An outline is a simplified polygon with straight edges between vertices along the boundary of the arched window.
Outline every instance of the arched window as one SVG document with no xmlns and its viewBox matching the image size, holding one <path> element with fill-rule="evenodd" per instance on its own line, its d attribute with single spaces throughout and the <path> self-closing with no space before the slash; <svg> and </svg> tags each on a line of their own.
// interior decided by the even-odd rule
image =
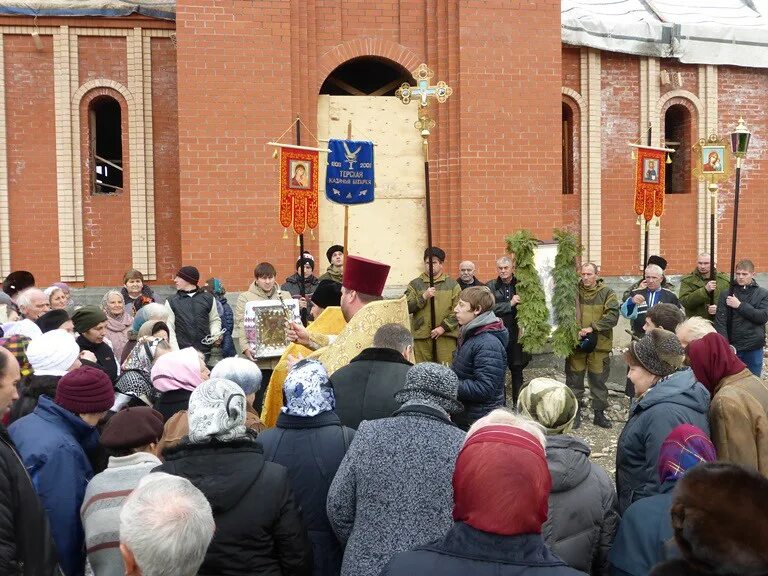
<svg viewBox="0 0 768 576">
<path fill-rule="evenodd" d="M 672 163 L 666 164 L 666 176 L 665 181 L 666 193 L 691 193 L 691 173 L 692 121 L 691 114 L 688 108 L 681 104 L 674 104 L 667 109 L 664 118 L 664 128 L 665 146 L 676 150 L 672 155 Z"/>
<path fill-rule="evenodd" d="M 122 192 L 123 188 L 123 163 L 121 107 L 117 100 L 109 96 L 100 96 L 92 101 L 89 106 L 89 128 L 90 140 L 89 144 L 92 190 L 94 194 L 108 194 Z"/>
<path fill-rule="evenodd" d="M 574 115 L 571 107 L 563 101 L 562 106 L 562 194 L 574 194 Z"/>
<path fill-rule="evenodd" d="M 332 71 L 321 87 L 320 94 L 337 95 L 378 96 L 392 96 L 403 82 L 413 84 L 412 74 L 396 62 L 381 57 L 367 56 L 350 59 Z"/>
</svg>

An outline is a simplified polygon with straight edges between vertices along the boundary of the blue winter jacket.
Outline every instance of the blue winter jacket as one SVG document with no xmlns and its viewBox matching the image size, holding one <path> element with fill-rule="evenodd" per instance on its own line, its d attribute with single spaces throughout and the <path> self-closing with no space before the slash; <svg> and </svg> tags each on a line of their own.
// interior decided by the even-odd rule
<svg viewBox="0 0 768 576">
<path fill-rule="evenodd" d="M 458 346 L 454 358 L 452 368 L 459 378 L 458 400 L 464 404 L 465 411 L 453 418 L 457 425 L 466 430 L 474 421 L 484 416 L 494 409 L 505 405 L 505 390 L 504 385 L 507 362 L 506 346 L 509 340 L 509 335 L 501 320 L 492 312 L 486 312 L 477 317 L 461 329 Z"/>
<path fill-rule="evenodd" d="M 670 513 L 673 497 L 674 481 L 667 481 L 661 487 L 662 494 L 656 495 L 641 499 L 630 506 L 622 517 L 616 537 L 609 555 L 610 567 L 610 576 L 646 576 L 657 563 L 681 556 L 674 541 Z"/>
<path fill-rule="evenodd" d="M 461 522 L 456 522 L 445 537 L 428 545 L 395 555 L 382 572 L 380 576 L 414 576 L 429 575 L 454 576 L 584 576 L 584 573 L 569 567 L 549 550 L 540 534 L 528 534 L 513 536 L 504 536 L 483 532 Z"/>
<path fill-rule="evenodd" d="M 629 418 L 618 440 L 616 464 L 616 483 L 619 501 L 619 509 L 621 514 L 635 501 L 645 497 L 661 493 L 657 469 L 661 446 L 668 435 L 676 426 L 687 423 L 696 426 L 709 435 L 708 411 L 710 402 L 709 392 L 696 379 L 691 369 L 686 368 L 660 380 L 640 399 L 632 401 Z"/>
<path fill-rule="evenodd" d="M 98 430 L 72 413 L 55 404 L 50 397 L 42 395 L 34 412 L 14 422 L 9 428 L 10 436 L 15 444 L 48 516 L 61 566 L 67 576 L 80 576 L 84 574 L 85 560 L 84 533 L 80 517 L 80 511 L 87 485 L 94 473 L 85 451 L 98 448 Z"/>
</svg>

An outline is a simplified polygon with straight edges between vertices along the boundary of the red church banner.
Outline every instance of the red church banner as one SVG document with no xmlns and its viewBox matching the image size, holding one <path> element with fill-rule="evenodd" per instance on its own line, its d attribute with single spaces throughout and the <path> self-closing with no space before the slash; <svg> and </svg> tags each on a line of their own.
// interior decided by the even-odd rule
<svg viewBox="0 0 768 576">
<path fill-rule="evenodd" d="M 636 146 L 636 173 L 634 207 L 636 214 L 643 217 L 646 222 L 650 222 L 655 217 L 661 217 L 664 211 L 665 189 L 665 163 L 667 151 L 663 149 L 640 146 Z"/>
<path fill-rule="evenodd" d="M 291 147 L 280 147 L 280 197 L 279 216 L 281 225 L 286 229 L 292 225 L 296 234 L 303 234 L 306 228 L 313 229 L 318 226 L 318 151 Z"/>
</svg>

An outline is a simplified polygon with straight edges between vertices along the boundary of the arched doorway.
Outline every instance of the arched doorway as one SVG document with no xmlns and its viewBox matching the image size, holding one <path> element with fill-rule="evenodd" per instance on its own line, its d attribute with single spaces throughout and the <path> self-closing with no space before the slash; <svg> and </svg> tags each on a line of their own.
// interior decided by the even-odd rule
<svg viewBox="0 0 768 576">
<path fill-rule="evenodd" d="M 404 82 L 414 83 L 410 72 L 395 62 L 380 57 L 364 56 L 344 62 L 331 72 L 322 85 L 318 99 L 318 138 L 325 140 L 332 138 L 347 138 L 350 126 L 352 140 L 368 140 L 374 142 L 375 178 L 375 199 L 373 203 L 349 207 L 349 252 L 393 264 L 388 281 L 390 285 L 402 286 L 421 272 L 420 262 L 426 243 L 424 171 L 421 138 L 413 123 L 417 120 L 417 105 L 406 106 L 394 96 L 394 91 Z M 330 245 L 343 243 L 344 207 L 324 200 L 320 205 L 319 245 L 321 254 Z M 325 166 L 321 166 L 321 182 L 324 182 Z"/>
</svg>

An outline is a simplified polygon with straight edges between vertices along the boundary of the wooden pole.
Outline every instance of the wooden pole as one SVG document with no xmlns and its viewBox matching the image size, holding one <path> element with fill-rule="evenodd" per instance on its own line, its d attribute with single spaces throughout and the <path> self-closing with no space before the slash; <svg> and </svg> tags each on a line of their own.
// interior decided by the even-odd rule
<svg viewBox="0 0 768 576">
<path fill-rule="evenodd" d="M 432 248 L 432 230 L 431 207 L 430 181 L 429 166 L 428 132 L 423 138 L 425 185 L 426 218 L 427 232 L 427 242 L 428 248 Z M 436 328 L 436 322 L 435 297 L 429 299 L 430 309 L 430 321 L 431 331 Z M 432 256 L 429 254 L 428 263 L 428 268 L 429 286 L 434 288 L 434 273 L 433 269 Z M 437 340 L 431 337 L 432 358 L 434 362 L 438 362 L 437 353 Z"/>
<path fill-rule="evenodd" d="M 299 235 L 299 245 L 300 253 L 297 261 L 300 263 L 300 271 L 301 281 L 299 285 L 301 299 L 306 303 L 306 285 L 305 272 L 302 260 L 304 256 L 304 236 L 303 233 Z M 301 146 L 301 126 L 300 117 L 297 115 L 296 124 L 296 144 Z M 306 305 L 300 308 L 300 315 L 303 326 L 307 326 L 308 322 L 308 315 Z"/>
<path fill-rule="evenodd" d="M 348 247 L 349 221 L 349 207 L 346 203 L 344 206 L 344 233 L 343 238 L 344 254 L 346 258 L 349 249 Z M 347 133 L 347 140 L 351 140 L 352 136 L 352 125 L 351 118 L 348 122 Z"/>
</svg>

